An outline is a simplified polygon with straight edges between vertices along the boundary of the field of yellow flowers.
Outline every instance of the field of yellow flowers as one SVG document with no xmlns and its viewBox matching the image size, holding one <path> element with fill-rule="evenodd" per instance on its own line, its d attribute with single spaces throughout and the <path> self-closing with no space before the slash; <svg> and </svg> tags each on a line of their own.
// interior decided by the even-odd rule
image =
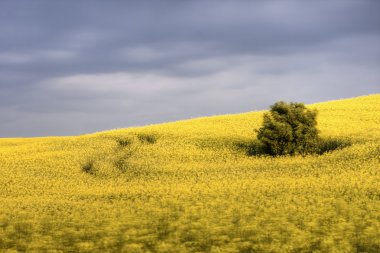
<svg viewBox="0 0 380 253">
<path fill-rule="evenodd" d="M 263 111 L 202 118 L 150 126 L 115 130 L 74 137 L 60 137 L 0 139 L 0 252 L 222 252 L 380 252 L 380 94 L 315 104 L 307 107 L 319 109 L 318 126 L 323 137 L 350 138 L 352 146 L 321 155 L 285 157 L 248 156 L 243 147 L 256 138 L 254 130 L 261 126 Z"/>
</svg>

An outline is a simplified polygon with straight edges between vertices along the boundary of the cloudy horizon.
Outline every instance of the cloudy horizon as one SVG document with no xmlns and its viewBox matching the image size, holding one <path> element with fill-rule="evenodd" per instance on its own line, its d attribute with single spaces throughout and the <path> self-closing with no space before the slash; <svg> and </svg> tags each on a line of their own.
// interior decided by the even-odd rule
<svg viewBox="0 0 380 253">
<path fill-rule="evenodd" d="M 111 129 L 158 123 L 210 115 L 237 113 L 264 109 L 278 100 L 297 101 L 308 103 L 380 93 L 380 1 L 370 0 L 303 1 L 299 0 L 247 1 L 210 0 L 180 1 L 43 1 L 4 0 L 0 4 L 0 137 L 67 135 L 77 135 Z"/>
</svg>

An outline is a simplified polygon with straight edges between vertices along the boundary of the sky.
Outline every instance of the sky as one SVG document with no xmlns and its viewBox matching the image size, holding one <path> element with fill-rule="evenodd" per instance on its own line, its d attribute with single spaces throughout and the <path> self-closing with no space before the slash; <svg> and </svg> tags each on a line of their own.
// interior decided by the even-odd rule
<svg viewBox="0 0 380 253">
<path fill-rule="evenodd" d="M 380 0 L 208 0 L 104 1 L 0 0 L 0 137 L 18 137 L 85 134 L 110 129 L 151 124 L 212 115 L 236 113 L 265 109 L 278 100 L 310 103 L 380 93 Z"/>
</svg>

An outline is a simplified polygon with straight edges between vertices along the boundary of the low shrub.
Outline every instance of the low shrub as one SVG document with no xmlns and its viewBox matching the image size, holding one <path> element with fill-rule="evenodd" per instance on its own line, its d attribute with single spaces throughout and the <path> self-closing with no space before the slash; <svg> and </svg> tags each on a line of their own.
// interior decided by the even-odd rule
<svg viewBox="0 0 380 253">
<path fill-rule="evenodd" d="M 118 155 L 115 160 L 114 162 L 114 166 L 119 170 L 122 172 L 126 172 L 128 168 L 128 158 L 130 158 L 126 155 Z"/>
<path fill-rule="evenodd" d="M 89 174 L 93 175 L 97 173 L 96 172 L 94 165 L 94 161 L 92 160 L 90 160 L 88 161 L 83 164 L 82 165 L 82 171 L 88 174 Z"/>
<path fill-rule="evenodd" d="M 152 144 L 156 143 L 157 139 L 154 135 L 150 134 L 138 134 L 137 137 L 142 143 Z"/>
<path fill-rule="evenodd" d="M 121 138 L 117 138 L 116 141 L 118 145 L 118 146 L 122 147 L 126 147 L 132 144 L 132 140 L 131 139 Z"/>
</svg>

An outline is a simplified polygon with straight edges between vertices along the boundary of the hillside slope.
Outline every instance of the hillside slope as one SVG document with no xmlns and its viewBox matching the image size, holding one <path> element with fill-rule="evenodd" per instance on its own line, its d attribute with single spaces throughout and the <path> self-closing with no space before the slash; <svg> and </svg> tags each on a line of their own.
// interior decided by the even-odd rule
<svg viewBox="0 0 380 253">
<path fill-rule="evenodd" d="M 254 129 L 260 128 L 263 111 L 201 118 L 143 127 L 114 130 L 75 137 L 61 137 L 0 139 L 0 249 L 23 251 L 104 252 L 337 252 L 380 252 L 380 94 L 355 98 L 314 104 L 308 107 L 319 109 L 318 126 L 322 136 L 349 138 L 353 142 L 352 146 L 319 156 L 274 158 L 247 156 L 243 146 L 255 138 Z"/>
</svg>

